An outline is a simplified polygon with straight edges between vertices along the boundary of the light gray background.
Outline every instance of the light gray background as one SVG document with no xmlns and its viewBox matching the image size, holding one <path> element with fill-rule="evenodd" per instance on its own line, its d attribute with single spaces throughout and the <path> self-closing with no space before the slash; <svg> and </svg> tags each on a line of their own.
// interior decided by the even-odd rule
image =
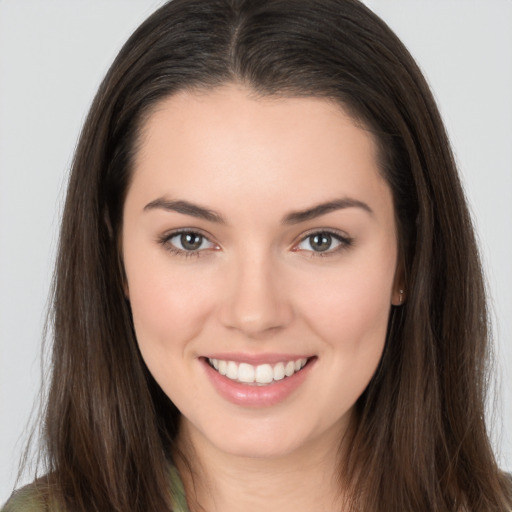
<svg viewBox="0 0 512 512">
<path fill-rule="evenodd" d="M 24 432 L 40 381 L 39 348 L 67 173 L 81 125 L 96 88 L 117 51 L 136 26 L 162 2 L 155 0 L 0 0 L 0 504 L 7 498 L 13 485 L 19 456 L 26 436 Z M 512 471 L 512 82 L 512 0 L 366 0 L 368 4 L 396 31 L 419 62 L 434 90 L 452 140 L 476 223 L 485 262 L 492 300 L 499 376 L 501 380 L 501 404 L 492 423 L 496 449 L 503 467 Z"/>
</svg>

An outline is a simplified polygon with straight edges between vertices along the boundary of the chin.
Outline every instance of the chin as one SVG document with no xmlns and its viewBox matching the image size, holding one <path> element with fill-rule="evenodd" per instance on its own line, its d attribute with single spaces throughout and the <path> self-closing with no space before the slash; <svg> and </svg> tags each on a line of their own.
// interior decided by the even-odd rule
<svg viewBox="0 0 512 512">
<path fill-rule="evenodd" d="M 300 449 L 301 443 L 290 443 L 288 439 L 286 442 L 282 439 L 278 439 L 274 436 L 265 438 L 257 436 L 244 436 L 244 439 L 234 439 L 230 437 L 229 443 L 225 439 L 221 440 L 217 446 L 219 450 L 234 457 L 257 459 L 263 459 L 267 460 L 284 458 L 291 455 Z"/>
<path fill-rule="evenodd" d="M 331 451 L 333 444 L 337 444 L 340 437 L 341 426 L 338 421 L 322 423 L 308 421 L 306 417 L 292 417 L 284 418 L 274 414 L 274 417 L 240 418 L 213 424 L 205 424 L 204 428 L 199 429 L 189 424 L 190 439 L 193 445 L 198 446 L 198 442 L 204 445 L 209 445 L 213 450 L 232 457 L 273 460 L 292 457 L 299 454 L 304 450 L 322 450 L 322 446 L 328 446 Z"/>
</svg>

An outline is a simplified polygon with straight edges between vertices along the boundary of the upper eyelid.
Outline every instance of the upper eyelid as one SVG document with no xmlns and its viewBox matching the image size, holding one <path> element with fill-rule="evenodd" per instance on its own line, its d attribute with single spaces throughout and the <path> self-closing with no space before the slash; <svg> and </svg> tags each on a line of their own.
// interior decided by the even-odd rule
<svg viewBox="0 0 512 512">
<path fill-rule="evenodd" d="M 207 232 L 201 229 L 197 228 L 178 228 L 174 229 L 164 232 L 159 238 L 160 240 L 164 239 L 168 240 L 172 238 L 177 235 L 185 233 L 190 233 L 199 235 L 209 240 L 210 242 L 215 243 L 213 236 Z"/>
<path fill-rule="evenodd" d="M 305 233 L 301 234 L 299 238 L 297 243 L 301 242 L 315 234 L 319 234 L 326 233 L 338 238 L 342 240 L 352 240 L 352 237 L 347 233 L 343 231 L 338 230 L 331 228 L 317 228 L 310 230 Z"/>
</svg>

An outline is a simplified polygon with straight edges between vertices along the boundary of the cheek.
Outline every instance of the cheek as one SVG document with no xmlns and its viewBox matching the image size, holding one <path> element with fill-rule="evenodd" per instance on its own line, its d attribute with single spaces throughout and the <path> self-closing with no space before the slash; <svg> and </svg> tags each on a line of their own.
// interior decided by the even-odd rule
<svg viewBox="0 0 512 512">
<path fill-rule="evenodd" d="M 198 337 L 211 308 L 211 280 L 205 278 L 199 279 L 189 273 L 166 264 L 157 263 L 150 265 L 145 265 L 127 269 L 130 300 L 135 333 L 142 357 L 150 372 L 166 394 L 179 402 L 184 392 L 183 385 L 185 381 L 188 393 L 197 394 L 196 383 L 190 377 L 194 340 Z"/>
<path fill-rule="evenodd" d="M 129 292 L 129 298 L 131 306 L 135 330 L 141 351 L 145 353 L 153 351 L 159 354 L 178 348 L 188 340 L 193 339 L 198 333 L 211 308 L 211 294 L 212 278 L 205 275 L 192 275 L 182 268 L 171 265 L 161 256 L 152 260 L 142 257 L 139 265 L 135 259 L 125 261 Z"/>
<path fill-rule="evenodd" d="M 378 366 L 384 348 L 389 315 L 391 307 L 390 299 L 393 285 L 393 265 L 390 272 L 368 271 L 359 271 L 352 267 L 351 272 L 332 275 L 330 280 L 317 281 L 307 299 L 300 305 L 309 328 L 323 342 L 320 357 L 324 382 L 317 387 L 326 389 L 325 393 L 316 394 L 314 399 L 319 408 L 329 412 L 332 421 L 344 416 L 352 407 L 367 387 Z"/>
<path fill-rule="evenodd" d="M 330 272 L 324 276 L 318 275 L 314 281 L 306 283 L 309 293 L 297 293 L 296 297 L 302 297 L 300 308 L 304 313 L 304 317 L 312 330 L 331 347 L 335 353 L 334 357 L 340 357 L 355 364 L 360 359 L 374 361 L 379 359 L 384 344 L 391 305 L 395 265 L 392 250 L 390 256 L 384 260 L 367 262 L 363 261 L 357 264 L 352 264 L 344 269 L 341 265 L 337 272 Z"/>
</svg>

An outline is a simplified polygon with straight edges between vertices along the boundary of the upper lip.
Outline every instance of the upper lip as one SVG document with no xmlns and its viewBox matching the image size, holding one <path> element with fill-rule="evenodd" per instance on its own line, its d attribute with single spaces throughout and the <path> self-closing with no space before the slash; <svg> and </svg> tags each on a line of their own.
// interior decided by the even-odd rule
<svg viewBox="0 0 512 512">
<path fill-rule="evenodd" d="M 282 362 L 295 361 L 299 359 L 309 359 L 314 356 L 310 354 L 271 353 L 260 354 L 242 353 L 236 353 L 230 352 L 228 353 L 214 353 L 203 356 L 208 359 L 213 359 L 237 362 L 238 363 L 246 363 L 254 365 L 265 364 L 275 364 Z"/>
</svg>

